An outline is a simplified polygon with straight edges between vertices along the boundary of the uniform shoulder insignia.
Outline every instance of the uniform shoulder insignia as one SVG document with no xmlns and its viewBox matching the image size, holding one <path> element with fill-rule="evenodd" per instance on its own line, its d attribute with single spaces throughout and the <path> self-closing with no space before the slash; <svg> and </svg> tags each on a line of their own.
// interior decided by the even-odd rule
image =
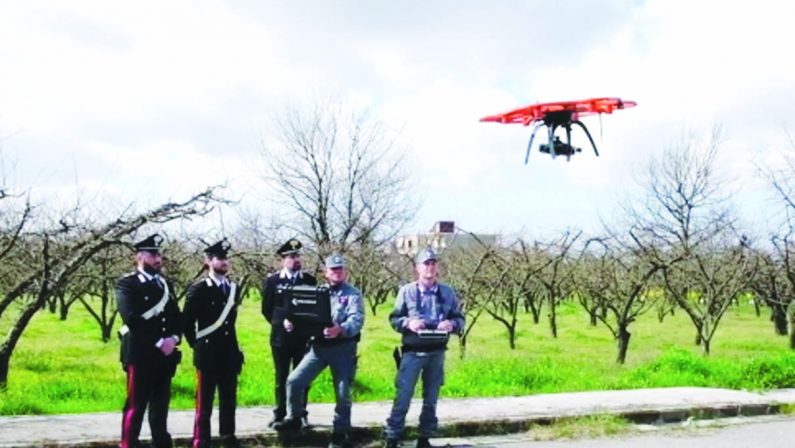
<svg viewBox="0 0 795 448">
<path fill-rule="evenodd" d="M 137 273 L 137 271 L 132 271 L 123 275 L 122 278 L 126 278 L 135 276 Z"/>
</svg>

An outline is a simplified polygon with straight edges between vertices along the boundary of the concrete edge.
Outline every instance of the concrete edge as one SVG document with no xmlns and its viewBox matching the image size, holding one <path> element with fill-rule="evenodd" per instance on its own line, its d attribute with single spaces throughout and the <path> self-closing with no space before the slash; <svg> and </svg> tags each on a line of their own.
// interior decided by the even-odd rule
<svg viewBox="0 0 795 448">
<path fill-rule="evenodd" d="M 462 421 L 442 422 L 436 434 L 438 438 L 467 437 L 515 433 L 529 431 L 533 426 L 553 424 L 558 421 L 600 415 L 616 415 L 638 424 L 660 424 L 680 422 L 690 418 L 701 419 L 711 419 L 746 416 L 778 415 L 786 404 L 775 401 L 768 403 L 742 404 L 719 404 L 712 406 L 678 407 L 656 410 L 643 409 L 627 411 L 608 410 L 563 416 L 543 415 L 512 418 L 501 418 L 488 421 Z M 255 434 L 244 434 L 238 436 L 242 443 L 266 446 L 326 446 L 331 432 L 330 426 L 317 425 L 308 430 L 292 433 L 278 433 L 271 431 Z M 355 427 L 351 436 L 356 446 L 379 446 L 383 437 L 382 426 Z M 37 443 L 35 447 L 54 448 L 102 448 L 117 447 L 118 439 L 77 442 L 61 442 L 57 441 Z M 417 437 L 417 425 L 407 425 L 405 439 L 412 439 Z M 175 446 L 187 447 L 190 443 L 190 437 L 174 437 Z M 12 445 L 0 445 L 0 448 L 10 447 Z"/>
</svg>

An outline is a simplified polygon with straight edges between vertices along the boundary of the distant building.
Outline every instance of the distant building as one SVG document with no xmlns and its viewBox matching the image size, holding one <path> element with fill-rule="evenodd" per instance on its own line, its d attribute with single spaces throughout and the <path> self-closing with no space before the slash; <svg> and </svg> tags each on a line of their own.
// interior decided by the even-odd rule
<svg viewBox="0 0 795 448">
<path fill-rule="evenodd" d="M 454 221 L 437 221 L 427 233 L 423 233 L 399 236 L 395 241 L 395 247 L 398 253 L 413 256 L 422 249 L 426 247 L 430 247 L 439 252 L 442 252 L 449 249 L 466 249 L 479 246 L 480 244 L 491 245 L 496 244 L 498 240 L 498 235 L 492 234 L 474 234 L 457 232 Z"/>
</svg>

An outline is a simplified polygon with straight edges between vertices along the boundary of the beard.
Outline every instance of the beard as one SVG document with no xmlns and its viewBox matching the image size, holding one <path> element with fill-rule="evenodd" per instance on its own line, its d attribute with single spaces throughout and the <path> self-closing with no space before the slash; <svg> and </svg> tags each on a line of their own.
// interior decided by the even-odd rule
<svg viewBox="0 0 795 448">
<path fill-rule="evenodd" d="M 150 263 L 143 262 L 142 266 L 144 271 L 149 274 L 158 274 L 161 272 L 162 264 L 157 264 L 157 265 Z"/>
<path fill-rule="evenodd" d="M 213 268 L 212 271 L 217 274 L 222 276 L 226 276 L 229 270 L 229 268 L 227 267 L 216 267 L 218 268 Z"/>
</svg>

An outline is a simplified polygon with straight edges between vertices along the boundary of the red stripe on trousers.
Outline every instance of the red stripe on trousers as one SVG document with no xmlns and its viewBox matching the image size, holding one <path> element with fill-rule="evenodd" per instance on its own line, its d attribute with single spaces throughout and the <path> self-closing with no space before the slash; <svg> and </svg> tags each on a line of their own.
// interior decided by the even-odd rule
<svg viewBox="0 0 795 448">
<path fill-rule="evenodd" d="M 200 417 L 202 409 L 201 408 L 202 398 L 201 394 L 202 384 L 202 376 L 201 371 L 197 370 L 197 376 L 196 399 L 196 410 L 195 414 L 194 425 L 193 448 L 199 448 L 201 442 L 200 439 Z"/>
<path fill-rule="evenodd" d="M 123 417 L 122 428 L 122 438 L 120 448 L 132 448 L 134 445 L 134 441 L 130 440 L 130 435 L 133 416 L 135 412 L 135 404 L 134 375 L 135 371 L 134 366 L 131 364 L 127 366 L 127 396 L 128 408 Z"/>
</svg>

